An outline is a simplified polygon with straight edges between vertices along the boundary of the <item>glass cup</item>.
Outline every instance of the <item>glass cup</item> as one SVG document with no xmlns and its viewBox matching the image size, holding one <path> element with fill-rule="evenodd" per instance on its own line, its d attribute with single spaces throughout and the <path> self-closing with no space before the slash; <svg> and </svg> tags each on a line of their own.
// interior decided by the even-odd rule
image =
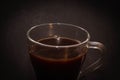
<svg viewBox="0 0 120 80">
<path fill-rule="evenodd" d="M 88 31 L 83 28 L 72 24 L 60 23 L 45 23 L 47 24 L 42 24 L 31 27 L 27 32 L 28 44 L 28 51 L 34 70 L 36 74 L 37 80 L 79 80 L 80 77 L 84 75 L 93 71 L 101 66 L 101 60 L 103 56 L 104 45 L 102 44 L 103 43 L 90 41 L 90 36 L 88 32 Z M 96 49 L 100 50 L 101 56 L 94 62 L 87 67 L 82 70 L 81 69 L 86 58 L 86 55 L 89 48 Z"/>
</svg>

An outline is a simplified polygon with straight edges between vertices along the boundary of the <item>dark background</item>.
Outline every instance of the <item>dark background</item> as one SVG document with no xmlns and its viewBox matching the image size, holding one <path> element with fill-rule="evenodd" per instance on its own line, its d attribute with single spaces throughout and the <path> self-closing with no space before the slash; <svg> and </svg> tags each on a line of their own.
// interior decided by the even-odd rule
<svg viewBox="0 0 120 80">
<path fill-rule="evenodd" d="M 77 25 L 87 29 L 91 36 L 91 40 L 96 41 L 102 42 L 106 47 L 107 51 L 105 55 L 104 66 L 99 70 L 92 73 L 88 75 L 86 79 L 89 80 L 114 80 L 118 78 L 119 78 L 119 65 L 118 67 L 119 61 L 119 22 L 120 20 L 118 20 L 120 15 L 119 14 L 120 11 L 119 2 L 115 0 L 93 0 L 85 1 L 77 0 L 61 1 L 63 0 L 56 1 L 58 0 L 40 1 L 33 0 L 27 1 L 21 1 L 15 0 L 17 1 L 2 1 L 0 4 L 0 16 L 1 14 L 0 21 L 0 31 L 1 35 L 0 40 L 1 44 L 0 51 L 1 49 L 0 58 L 0 80 L 34 80 L 35 76 L 27 52 L 26 35 L 26 31 L 31 27 L 37 24 L 52 22 L 56 22 L 69 23 Z"/>
</svg>

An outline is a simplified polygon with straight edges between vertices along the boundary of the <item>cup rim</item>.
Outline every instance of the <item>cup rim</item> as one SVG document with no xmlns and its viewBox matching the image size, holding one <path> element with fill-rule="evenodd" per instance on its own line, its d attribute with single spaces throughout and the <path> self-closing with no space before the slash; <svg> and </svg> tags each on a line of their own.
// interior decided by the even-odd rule
<svg viewBox="0 0 120 80">
<path fill-rule="evenodd" d="M 90 36 L 89 32 L 85 29 L 79 26 L 71 24 L 65 23 L 46 23 L 42 24 L 36 25 L 32 27 L 28 30 L 26 35 L 27 35 L 28 40 L 29 40 L 34 43 L 40 45 L 47 47 L 58 48 L 65 48 L 74 47 L 82 45 L 86 43 L 90 40 Z M 51 24 L 54 25 L 63 25 L 72 26 L 77 28 L 80 29 L 86 33 L 87 33 L 87 37 L 86 40 L 83 41 L 77 44 L 71 45 L 58 46 L 45 44 L 39 42 L 31 38 L 29 34 L 30 32 L 31 31 L 36 28 L 40 26 L 51 25 Z"/>
</svg>

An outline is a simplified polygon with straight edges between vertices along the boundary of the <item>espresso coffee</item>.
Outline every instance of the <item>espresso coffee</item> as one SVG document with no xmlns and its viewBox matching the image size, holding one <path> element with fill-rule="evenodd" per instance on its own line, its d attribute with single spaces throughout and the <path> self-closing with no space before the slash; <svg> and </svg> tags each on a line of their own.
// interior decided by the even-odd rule
<svg viewBox="0 0 120 80">
<path fill-rule="evenodd" d="M 38 80 L 76 80 L 77 77 L 80 71 L 80 70 L 85 58 L 85 54 L 87 49 L 86 47 L 78 48 L 78 46 L 76 47 L 72 47 L 66 48 L 68 47 L 63 48 L 55 47 L 44 46 L 42 45 L 34 44 L 29 46 L 29 51 L 30 57 L 33 65 L 34 71 L 35 69 L 36 76 Z M 46 38 L 38 40 L 40 43 L 54 46 L 67 46 L 74 45 L 79 43 L 81 42 L 76 40 L 63 37 L 53 38 L 55 37 L 49 37 L 51 38 Z"/>
</svg>

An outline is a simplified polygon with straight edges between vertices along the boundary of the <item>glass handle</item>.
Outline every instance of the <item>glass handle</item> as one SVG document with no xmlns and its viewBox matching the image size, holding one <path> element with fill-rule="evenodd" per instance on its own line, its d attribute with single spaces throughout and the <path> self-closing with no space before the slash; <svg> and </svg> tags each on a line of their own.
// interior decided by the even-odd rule
<svg viewBox="0 0 120 80">
<path fill-rule="evenodd" d="M 101 63 L 102 59 L 103 55 L 104 55 L 105 47 L 102 43 L 93 41 L 89 41 L 91 42 L 88 42 L 88 48 L 91 49 L 96 49 L 100 51 L 99 55 L 100 54 L 102 55 L 93 63 L 88 66 L 82 71 L 80 72 L 80 76 L 78 77 L 82 77 L 86 75 L 86 74 L 94 71 L 102 66 L 102 61 Z"/>
</svg>

